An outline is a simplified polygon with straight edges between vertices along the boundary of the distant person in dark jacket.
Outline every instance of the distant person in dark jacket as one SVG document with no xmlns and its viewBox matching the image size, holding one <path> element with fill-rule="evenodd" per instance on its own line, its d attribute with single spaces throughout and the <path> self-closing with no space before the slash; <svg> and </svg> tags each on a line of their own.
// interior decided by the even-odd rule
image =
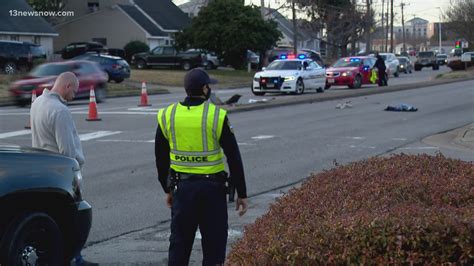
<svg viewBox="0 0 474 266">
<path fill-rule="evenodd" d="M 382 56 L 377 53 L 375 54 L 377 59 L 375 63 L 375 66 L 378 70 L 378 85 L 381 86 L 387 86 L 387 82 L 386 67 L 385 62 Z"/>
</svg>

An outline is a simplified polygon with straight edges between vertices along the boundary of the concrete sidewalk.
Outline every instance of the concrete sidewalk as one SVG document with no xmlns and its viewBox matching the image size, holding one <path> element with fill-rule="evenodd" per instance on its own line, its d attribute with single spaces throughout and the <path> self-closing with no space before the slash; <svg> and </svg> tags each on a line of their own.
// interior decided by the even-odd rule
<svg viewBox="0 0 474 266">
<path fill-rule="evenodd" d="M 83 254 L 88 261 L 98 262 L 101 265 L 167 265 L 167 261 L 170 230 L 170 221 L 165 222 L 152 227 L 129 233 L 101 242 L 89 245 L 83 250 Z M 229 235 L 227 248 L 227 252 L 231 251 L 232 244 L 242 236 L 245 226 L 252 223 L 259 217 L 263 216 L 268 210 L 271 204 L 279 197 L 290 190 L 291 188 L 299 186 L 304 179 L 301 179 L 298 183 L 249 197 L 249 210 L 243 217 L 239 217 L 235 211 L 235 204 L 233 203 L 228 205 L 229 211 Z M 452 150 L 457 150 L 462 149 L 470 152 L 474 152 L 474 123 L 466 126 L 446 132 L 427 137 L 422 141 L 434 146 L 443 147 Z M 200 242 L 201 238 L 199 233 L 197 233 L 194 244 L 190 265 L 201 265 L 202 253 Z M 157 202 L 157 204 L 165 204 L 164 199 L 163 202 Z"/>
</svg>

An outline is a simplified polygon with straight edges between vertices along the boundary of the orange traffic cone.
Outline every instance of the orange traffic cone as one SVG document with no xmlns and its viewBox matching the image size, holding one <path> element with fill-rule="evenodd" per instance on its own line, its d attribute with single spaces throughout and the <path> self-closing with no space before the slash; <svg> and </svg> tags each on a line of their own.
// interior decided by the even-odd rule
<svg viewBox="0 0 474 266">
<path fill-rule="evenodd" d="M 32 91 L 31 104 L 32 105 L 35 100 L 36 100 L 37 96 L 36 90 L 35 89 Z M 25 127 L 25 129 L 31 129 L 31 116 L 29 120 L 28 119 L 28 123 Z"/>
<path fill-rule="evenodd" d="M 94 87 L 92 85 L 90 89 L 90 95 L 89 108 L 88 117 L 85 119 L 88 121 L 99 121 L 102 119 L 98 118 L 97 106 L 96 102 L 95 95 Z"/>
<path fill-rule="evenodd" d="M 151 106 L 151 104 L 148 104 L 148 97 L 147 93 L 146 82 L 143 81 L 142 84 L 141 93 L 141 97 L 140 104 L 137 106 Z"/>
</svg>

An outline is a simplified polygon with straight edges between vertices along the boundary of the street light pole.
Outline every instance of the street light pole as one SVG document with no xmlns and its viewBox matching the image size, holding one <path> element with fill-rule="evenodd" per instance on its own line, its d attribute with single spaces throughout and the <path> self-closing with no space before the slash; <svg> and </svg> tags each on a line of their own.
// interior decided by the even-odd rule
<svg viewBox="0 0 474 266">
<path fill-rule="evenodd" d="M 441 25 L 442 27 L 441 18 L 441 7 L 437 7 L 439 10 L 440 11 L 439 16 L 439 22 L 438 26 L 439 30 L 439 48 L 438 53 L 441 53 L 442 45 L 442 34 Z"/>
</svg>

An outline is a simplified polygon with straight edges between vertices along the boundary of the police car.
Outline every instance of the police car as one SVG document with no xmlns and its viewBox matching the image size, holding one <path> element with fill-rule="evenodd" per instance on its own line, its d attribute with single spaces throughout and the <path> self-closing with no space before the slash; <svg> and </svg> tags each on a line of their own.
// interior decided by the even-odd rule
<svg viewBox="0 0 474 266">
<path fill-rule="evenodd" d="M 308 89 L 313 89 L 319 92 L 324 92 L 324 90 L 326 79 L 326 70 L 315 62 L 302 54 L 297 56 L 291 55 L 280 55 L 279 59 L 274 61 L 260 72 L 257 72 L 254 76 L 251 89 L 254 95 L 260 96 L 266 93 L 277 93 L 281 92 L 286 93 L 301 94 Z"/>
</svg>

